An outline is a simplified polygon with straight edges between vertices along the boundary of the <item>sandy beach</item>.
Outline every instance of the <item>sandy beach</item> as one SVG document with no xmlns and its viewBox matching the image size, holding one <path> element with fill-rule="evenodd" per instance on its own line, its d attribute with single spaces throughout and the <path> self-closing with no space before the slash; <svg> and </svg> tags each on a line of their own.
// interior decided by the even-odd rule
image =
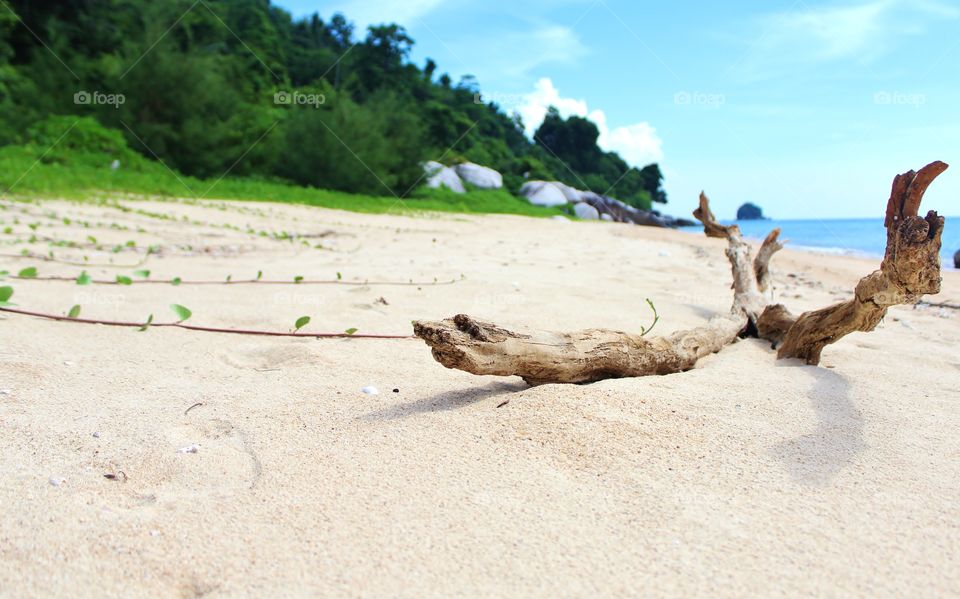
<svg viewBox="0 0 960 599">
<path fill-rule="evenodd" d="M 226 335 L 182 330 L 115 328 L 0 314 L 0 596 L 344 596 L 459 597 L 682 595 L 717 596 L 957 596 L 960 582 L 960 310 L 922 306 L 893 308 L 876 332 L 854 334 L 827 348 L 819 368 L 776 359 L 767 342 L 746 339 L 676 375 L 530 388 L 517 378 L 478 377 L 441 367 L 418 339 L 299 339 Z M 467 314 L 513 328 L 639 330 L 653 319 L 644 298 L 653 300 L 661 316 L 656 335 L 697 325 L 730 308 L 730 269 L 721 240 L 624 224 L 474 215 L 367 215 L 279 204 L 123 200 L 117 205 L 49 201 L 12 206 L 1 216 L 26 239 L 29 223 L 39 222 L 32 251 L 65 259 L 126 266 L 82 266 L 0 257 L 0 271 L 36 266 L 39 275 L 75 277 L 83 270 L 98 281 L 149 269 L 151 280 L 181 278 L 184 284 L 78 285 L 71 281 L 7 280 L 21 309 L 62 314 L 79 303 L 84 318 L 170 322 L 174 302 L 192 309 L 191 325 L 289 331 L 300 315 L 313 318 L 304 331 L 410 335 L 411 321 Z M 859 278 L 877 268 L 879 261 L 786 250 L 772 261 L 776 297 L 797 313 L 847 298 Z M 192 285 L 188 282 L 254 279 L 262 271 L 264 280 L 342 280 L 330 285 Z M 926 300 L 960 305 L 960 271 L 946 271 L 941 294 Z M 117 252 L 50 246 L 49 241 L 91 243 L 120 248 Z M 160 250 L 142 263 L 126 243 Z M 670 209 L 688 213 L 678 198 Z"/>
</svg>

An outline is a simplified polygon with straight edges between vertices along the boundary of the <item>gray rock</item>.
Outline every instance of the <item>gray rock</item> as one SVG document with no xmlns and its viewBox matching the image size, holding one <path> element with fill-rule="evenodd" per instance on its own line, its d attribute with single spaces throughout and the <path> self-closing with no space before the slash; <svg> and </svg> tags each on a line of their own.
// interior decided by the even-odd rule
<svg viewBox="0 0 960 599">
<path fill-rule="evenodd" d="M 462 181 L 453 168 L 447 167 L 435 161 L 430 161 L 424 164 L 424 170 L 428 177 L 427 182 L 427 187 L 434 189 L 444 187 L 456 193 L 465 193 L 466 191 Z"/>
<path fill-rule="evenodd" d="M 580 202 L 575 204 L 573 208 L 575 214 L 578 218 L 586 220 L 600 220 L 600 213 L 596 208 L 584 202 Z"/>
<path fill-rule="evenodd" d="M 583 194 L 586 193 L 560 182 L 550 182 L 554 185 L 559 188 L 570 203 L 577 203 L 583 201 Z"/>
<path fill-rule="evenodd" d="M 567 204 L 568 201 L 562 190 L 555 184 L 551 182 L 541 181 L 531 181 L 524 184 L 520 190 L 520 194 L 524 197 L 532 204 L 542 206 L 558 206 Z"/>
<path fill-rule="evenodd" d="M 503 186 L 503 178 L 501 174 L 493 169 L 472 163 L 463 163 L 455 167 L 456 174 L 465 182 L 480 189 L 501 189 Z"/>
<path fill-rule="evenodd" d="M 760 207 L 752 203 L 749 202 L 742 205 L 737 212 L 737 220 L 766 220 Z"/>
</svg>

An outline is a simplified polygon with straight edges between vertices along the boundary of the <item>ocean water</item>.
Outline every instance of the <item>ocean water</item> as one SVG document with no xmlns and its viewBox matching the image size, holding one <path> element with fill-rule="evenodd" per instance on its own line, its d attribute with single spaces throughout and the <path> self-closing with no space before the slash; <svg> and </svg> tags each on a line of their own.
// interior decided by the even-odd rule
<svg viewBox="0 0 960 599">
<path fill-rule="evenodd" d="M 787 247 L 794 249 L 883 258 L 886 242 L 886 234 L 882 218 L 870 219 L 792 220 L 738 221 L 726 221 L 722 224 L 738 224 L 745 237 L 761 241 L 775 227 L 781 228 L 781 239 L 788 240 Z M 952 269 L 954 264 L 953 256 L 960 247 L 960 217 L 947 217 L 943 235 L 942 264 L 945 269 Z M 680 230 L 702 235 L 702 227 L 685 227 Z"/>
</svg>

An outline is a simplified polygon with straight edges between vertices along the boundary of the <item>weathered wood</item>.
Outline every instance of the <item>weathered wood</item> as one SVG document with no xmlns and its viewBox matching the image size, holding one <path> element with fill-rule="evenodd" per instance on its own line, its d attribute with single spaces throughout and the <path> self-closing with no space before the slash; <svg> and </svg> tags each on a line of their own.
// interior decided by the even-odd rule
<svg viewBox="0 0 960 599">
<path fill-rule="evenodd" d="M 721 226 L 710 211 L 708 198 L 701 193 L 700 207 L 693 215 L 702 222 L 707 235 L 726 238 L 728 242 L 727 255 L 731 263 L 734 282 L 734 298 L 730 313 L 710 320 L 703 326 L 662 337 L 646 338 L 640 334 L 600 329 L 592 329 L 568 333 L 542 332 L 516 333 L 462 314 L 440 322 L 414 322 L 414 333 L 431 347 L 434 358 L 444 366 L 480 375 L 520 376 L 530 384 L 555 383 L 584 383 L 613 378 L 668 374 L 692 369 L 699 359 L 735 341 L 743 332 L 755 330 L 755 322 L 766 305 L 757 283 L 751 246 L 743 239 L 738 226 Z"/>
<path fill-rule="evenodd" d="M 824 346 L 855 330 L 872 331 L 891 305 L 916 302 L 922 294 L 937 293 L 940 285 L 939 252 L 944 219 L 931 211 L 924 219 L 916 216 L 925 189 L 947 166 L 937 161 L 915 173 L 911 171 L 895 179 L 885 218 L 888 232 L 887 253 L 880 270 L 860 280 L 852 300 L 796 317 L 781 305 L 768 306 L 763 292 L 770 288 L 769 261 L 783 246 L 777 229 L 770 233 L 755 256 L 736 225 L 722 226 L 710 210 L 708 197 L 703 193 L 694 215 L 703 225 L 706 236 L 727 239 L 726 254 L 731 264 L 734 297 L 729 314 L 713 318 L 703 326 L 661 337 L 647 338 L 642 334 L 600 329 L 592 329 L 568 333 L 544 332 L 517 333 L 461 314 L 441 322 L 415 321 L 414 332 L 431 347 L 434 358 L 444 366 L 480 375 L 519 376 L 531 384 L 556 383 L 586 383 L 609 378 L 670 374 L 692 369 L 700 358 L 715 352 L 743 336 L 758 336 L 779 345 L 778 358 L 801 358 L 816 365 Z"/>
<path fill-rule="evenodd" d="M 754 269 L 760 291 L 765 292 L 769 290 L 771 286 L 771 278 L 769 270 L 769 263 L 774 254 L 784 247 L 784 242 L 780 241 L 779 237 L 781 230 L 778 227 L 770 232 L 763 242 L 757 254 L 754 264 Z"/>
<path fill-rule="evenodd" d="M 760 338 L 772 341 L 774 348 L 778 346 L 786 333 L 793 325 L 797 319 L 788 309 L 781 304 L 774 304 L 766 307 L 759 318 L 757 324 L 757 331 Z"/>
<path fill-rule="evenodd" d="M 937 161 L 926 166 L 918 172 L 910 171 L 895 178 L 886 211 L 887 245 L 884 259 L 879 270 L 863 278 L 856 287 L 854 297 L 848 301 L 801 315 L 783 335 L 783 340 L 778 349 L 778 358 L 800 358 L 811 364 L 818 364 L 823 348 L 850 333 L 858 331 L 868 332 L 873 330 L 886 314 L 888 307 L 899 304 L 915 304 L 923 295 L 939 293 L 941 280 L 940 261 L 941 238 L 945 220 L 933 210 L 924 217 L 917 216 L 924 193 L 932 181 L 947 168 L 947 164 Z"/>
<path fill-rule="evenodd" d="M 415 322 L 413 331 L 432 348 L 433 357 L 444 366 L 478 375 L 520 376 L 531 385 L 547 383 L 586 383 L 610 378 L 633 377 L 674 373 L 691 369 L 701 357 L 720 350 L 724 346 L 735 341 L 746 323 L 746 318 L 717 317 L 701 327 L 663 337 L 645 338 L 639 334 L 599 329 L 591 329 L 568 333 L 543 332 L 517 333 L 461 315 L 439 322 Z"/>
</svg>

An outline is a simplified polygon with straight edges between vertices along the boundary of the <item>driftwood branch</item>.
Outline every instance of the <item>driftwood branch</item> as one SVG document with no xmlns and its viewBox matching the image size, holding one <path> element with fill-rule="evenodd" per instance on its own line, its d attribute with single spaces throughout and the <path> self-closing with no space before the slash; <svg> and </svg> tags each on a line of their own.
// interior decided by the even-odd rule
<svg viewBox="0 0 960 599">
<path fill-rule="evenodd" d="M 779 237 L 781 230 L 777 228 L 770 232 L 763 242 L 757 254 L 754 264 L 754 269 L 759 288 L 761 292 L 765 292 L 769 290 L 771 286 L 771 278 L 769 270 L 769 263 L 774 254 L 784 248 L 784 242 L 780 241 Z"/>
<path fill-rule="evenodd" d="M 783 305 L 768 306 L 763 293 L 770 288 L 769 260 L 784 246 L 776 229 L 767 236 L 756 255 L 736 225 L 721 225 L 711 211 L 707 197 L 703 193 L 694 215 L 703 225 L 706 236 L 727 239 L 726 254 L 732 266 L 733 298 L 730 314 L 713 318 L 701 327 L 649 339 L 640 334 L 599 328 L 568 333 L 542 332 L 517 333 L 461 314 L 442 321 L 415 321 L 414 333 L 431 347 L 434 358 L 444 366 L 479 375 L 519 376 L 531 384 L 556 383 L 585 383 L 611 378 L 669 374 L 692 369 L 700 358 L 718 351 L 742 336 L 758 336 L 780 344 L 778 358 L 795 357 L 817 364 L 822 348 L 854 330 L 872 330 L 891 304 L 915 302 L 922 294 L 939 292 L 939 251 L 944 219 L 931 212 L 924 219 L 916 216 L 925 189 L 947 166 L 937 161 L 918 172 L 897 176 L 887 209 L 888 247 L 881 269 L 860 281 L 853 300 L 795 318 Z"/>
<path fill-rule="evenodd" d="M 823 348 L 850 333 L 872 331 L 882 319 L 891 305 L 917 303 L 923 295 L 939 293 L 941 280 L 940 259 L 941 238 L 945 220 L 933 210 L 924 217 L 917 216 L 924 193 L 932 181 L 948 167 L 944 162 L 933 162 L 917 172 L 911 171 L 895 178 L 886 213 L 887 245 L 884 259 L 879 270 L 864 278 L 857 284 L 853 299 L 823 309 L 803 314 L 784 331 L 777 358 L 800 358 L 811 364 L 818 364 Z M 769 326 L 769 321 L 781 321 L 774 329 L 782 328 L 791 318 L 783 306 L 770 306 L 763 326 Z"/>
<path fill-rule="evenodd" d="M 737 339 L 740 334 L 755 327 L 755 322 L 766 305 L 757 283 L 751 246 L 742 237 L 738 226 L 721 226 L 710 210 L 708 198 L 701 193 L 700 207 L 693 215 L 704 224 L 706 235 L 726 238 L 728 242 L 727 255 L 731 263 L 734 283 L 734 298 L 730 313 L 713 319 L 703 326 L 666 336 L 648 339 L 637 333 L 599 329 L 592 329 L 568 333 L 540 332 L 516 333 L 462 314 L 440 322 L 414 322 L 414 333 L 431 347 L 434 358 L 444 366 L 480 375 L 520 376 L 530 384 L 555 383 L 585 383 L 611 378 L 669 374 L 691 369 L 700 358 L 716 352 Z"/>
</svg>

